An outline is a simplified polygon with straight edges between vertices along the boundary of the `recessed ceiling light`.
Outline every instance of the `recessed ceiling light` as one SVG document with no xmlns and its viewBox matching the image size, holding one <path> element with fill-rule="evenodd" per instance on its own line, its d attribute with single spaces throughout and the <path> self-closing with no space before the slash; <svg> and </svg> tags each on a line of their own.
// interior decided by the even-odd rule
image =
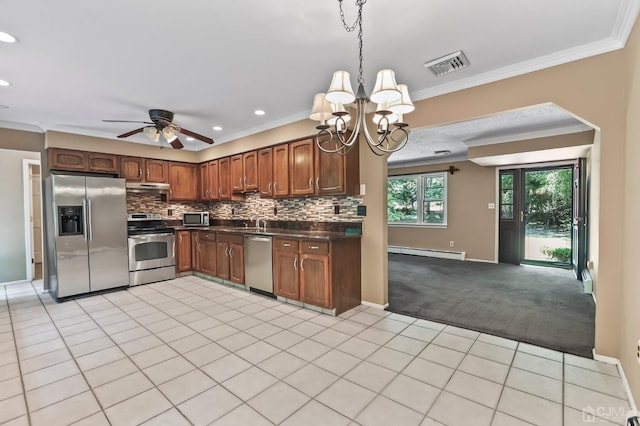
<svg viewBox="0 0 640 426">
<path fill-rule="evenodd" d="M 221 131 L 222 129 L 222 127 L 220 126 L 213 126 L 213 130 L 216 131 Z"/>
<path fill-rule="evenodd" d="M 6 87 L 11 85 L 8 81 L 2 80 L 0 78 L 0 86 L 2 86 Z"/>
<path fill-rule="evenodd" d="M 254 114 L 260 116 L 264 115 L 267 113 L 263 110 L 258 109 L 254 111 Z"/>
<path fill-rule="evenodd" d="M 0 41 L 8 43 L 14 43 L 18 41 L 18 39 L 10 34 L 0 31 Z"/>
<path fill-rule="evenodd" d="M 189 141 L 193 141 L 196 139 L 192 137 L 187 137 L 186 140 Z"/>
</svg>

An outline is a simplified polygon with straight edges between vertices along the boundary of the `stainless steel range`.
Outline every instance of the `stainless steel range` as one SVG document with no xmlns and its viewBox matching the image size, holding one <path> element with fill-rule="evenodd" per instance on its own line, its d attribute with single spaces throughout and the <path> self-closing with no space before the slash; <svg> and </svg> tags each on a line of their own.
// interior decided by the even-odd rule
<svg viewBox="0 0 640 426">
<path fill-rule="evenodd" d="M 175 253 L 174 230 L 166 225 L 160 214 L 146 213 L 128 214 L 128 242 L 129 264 L 129 281 L 131 286 L 171 279 L 175 278 Z"/>
</svg>

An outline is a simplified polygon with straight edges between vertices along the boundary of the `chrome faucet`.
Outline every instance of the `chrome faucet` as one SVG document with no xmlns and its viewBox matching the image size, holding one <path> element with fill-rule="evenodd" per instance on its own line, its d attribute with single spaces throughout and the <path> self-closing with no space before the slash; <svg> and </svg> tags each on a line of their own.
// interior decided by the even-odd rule
<svg viewBox="0 0 640 426">
<path fill-rule="evenodd" d="M 267 224 L 266 220 L 262 219 L 258 219 L 256 220 L 257 228 L 260 229 L 260 228 L 259 224 L 261 220 L 263 224 L 263 228 L 266 232 L 266 228 Z"/>
</svg>

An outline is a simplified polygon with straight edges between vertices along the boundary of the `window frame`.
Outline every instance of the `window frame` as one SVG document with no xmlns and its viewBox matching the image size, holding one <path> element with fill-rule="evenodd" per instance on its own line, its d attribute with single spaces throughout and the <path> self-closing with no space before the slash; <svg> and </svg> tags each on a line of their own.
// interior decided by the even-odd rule
<svg viewBox="0 0 640 426">
<path fill-rule="evenodd" d="M 448 172 L 443 171 L 441 172 L 429 172 L 417 174 L 394 175 L 387 177 L 387 189 L 389 180 L 412 179 L 417 179 L 417 195 L 416 199 L 417 209 L 417 222 L 389 222 L 388 217 L 389 207 L 387 203 L 387 222 L 388 226 L 395 227 L 445 228 L 449 227 L 448 226 Z M 429 177 L 443 177 L 443 190 L 444 196 L 442 200 L 443 204 L 443 221 L 439 223 L 424 222 L 424 212 L 425 200 L 424 196 L 425 190 L 425 180 Z M 432 201 L 440 201 L 440 199 L 432 199 Z"/>
</svg>

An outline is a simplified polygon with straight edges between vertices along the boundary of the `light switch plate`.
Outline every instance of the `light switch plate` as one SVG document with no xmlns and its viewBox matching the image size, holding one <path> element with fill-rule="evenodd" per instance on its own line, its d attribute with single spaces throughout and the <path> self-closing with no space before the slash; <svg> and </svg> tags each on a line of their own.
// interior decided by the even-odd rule
<svg viewBox="0 0 640 426">
<path fill-rule="evenodd" d="M 366 195 L 366 184 L 360 184 L 360 195 Z"/>
</svg>

